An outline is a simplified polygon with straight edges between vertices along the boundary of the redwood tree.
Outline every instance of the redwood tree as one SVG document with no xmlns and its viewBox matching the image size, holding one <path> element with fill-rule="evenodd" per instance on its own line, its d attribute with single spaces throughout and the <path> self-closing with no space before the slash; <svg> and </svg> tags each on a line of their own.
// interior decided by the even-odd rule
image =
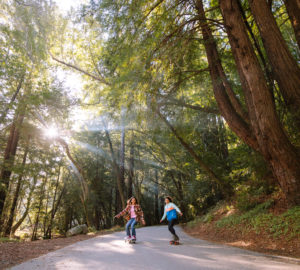
<svg viewBox="0 0 300 270">
<path fill-rule="evenodd" d="M 276 80 L 287 105 L 287 106 L 296 117 L 300 126 L 300 69 L 296 61 L 292 55 L 283 37 L 272 13 L 266 1 L 250 0 L 250 7 L 258 26 L 263 43 Z M 292 9 L 297 11 L 297 5 Z"/>
<path fill-rule="evenodd" d="M 279 184 L 286 195 L 288 201 L 292 204 L 300 204 L 300 158 L 299 154 L 288 138 L 284 129 L 278 117 L 273 99 L 266 82 L 263 71 L 260 65 L 246 30 L 241 13 L 239 9 L 237 0 L 228 1 L 224 0 L 219 0 L 220 7 L 224 20 L 226 30 L 240 78 L 250 118 L 250 122 L 259 146 L 259 150 L 270 167 Z"/>
</svg>

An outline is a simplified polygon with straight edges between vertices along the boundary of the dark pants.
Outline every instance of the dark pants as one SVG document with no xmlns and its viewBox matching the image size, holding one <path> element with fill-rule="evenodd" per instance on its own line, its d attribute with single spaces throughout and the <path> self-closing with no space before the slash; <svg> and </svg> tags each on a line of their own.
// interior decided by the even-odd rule
<svg viewBox="0 0 300 270">
<path fill-rule="evenodd" d="M 168 228 L 169 230 L 172 234 L 174 236 L 177 238 L 179 237 L 177 236 L 174 228 L 172 227 L 177 223 L 177 219 L 172 219 L 174 220 L 168 221 Z"/>
</svg>

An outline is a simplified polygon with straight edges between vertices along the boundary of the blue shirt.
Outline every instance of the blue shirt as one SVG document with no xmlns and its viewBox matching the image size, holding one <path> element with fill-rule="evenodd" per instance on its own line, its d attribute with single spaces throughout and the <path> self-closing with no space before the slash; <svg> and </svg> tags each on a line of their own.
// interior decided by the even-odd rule
<svg viewBox="0 0 300 270">
<path fill-rule="evenodd" d="M 167 212 L 168 212 L 174 209 L 179 213 L 181 213 L 180 209 L 173 203 L 171 202 L 167 204 L 166 204 L 164 208 L 164 214 L 161 220 L 164 220 L 166 218 L 167 214 Z"/>
</svg>

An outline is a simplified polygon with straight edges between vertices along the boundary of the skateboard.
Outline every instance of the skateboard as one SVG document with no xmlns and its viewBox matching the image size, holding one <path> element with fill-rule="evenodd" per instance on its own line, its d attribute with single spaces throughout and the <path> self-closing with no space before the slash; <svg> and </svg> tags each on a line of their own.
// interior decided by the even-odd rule
<svg viewBox="0 0 300 270">
<path fill-rule="evenodd" d="M 136 243 L 136 239 L 125 239 L 125 243 L 134 244 Z"/>
<path fill-rule="evenodd" d="M 173 240 L 169 242 L 171 246 L 172 245 L 179 245 L 180 244 L 179 241 L 173 241 Z"/>
</svg>

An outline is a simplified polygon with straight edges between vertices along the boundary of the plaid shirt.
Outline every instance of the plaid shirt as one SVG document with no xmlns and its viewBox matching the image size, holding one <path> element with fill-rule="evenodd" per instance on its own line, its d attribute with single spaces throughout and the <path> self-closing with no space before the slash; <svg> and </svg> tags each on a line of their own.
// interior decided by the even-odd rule
<svg viewBox="0 0 300 270">
<path fill-rule="evenodd" d="M 134 205 L 134 209 L 136 216 L 136 221 L 144 223 L 144 217 L 143 212 L 140 206 L 141 205 Z M 115 216 L 118 218 L 122 216 L 124 216 L 124 217 L 127 221 L 130 220 L 131 216 L 130 213 L 131 209 L 131 205 L 127 205 L 125 209 L 123 210 L 118 214 Z"/>
</svg>

